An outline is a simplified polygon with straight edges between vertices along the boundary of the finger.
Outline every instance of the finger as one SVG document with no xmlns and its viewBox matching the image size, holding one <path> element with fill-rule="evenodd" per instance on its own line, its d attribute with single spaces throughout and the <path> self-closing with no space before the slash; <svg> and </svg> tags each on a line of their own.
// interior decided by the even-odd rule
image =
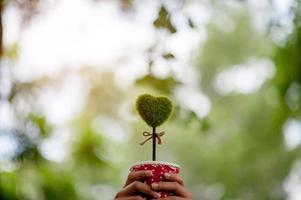
<svg viewBox="0 0 301 200">
<path fill-rule="evenodd" d="M 181 197 L 189 197 L 189 194 L 184 187 L 177 182 L 159 182 L 157 183 L 152 183 L 151 187 L 155 190 L 171 191 L 180 196 Z"/>
<path fill-rule="evenodd" d="M 114 199 L 117 200 L 144 200 L 146 199 L 140 196 L 132 196 L 130 197 L 125 197 Z"/>
<path fill-rule="evenodd" d="M 155 198 L 159 198 L 160 196 L 159 194 L 153 191 L 149 185 L 143 183 L 138 181 L 135 181 L 133 182 L 124 188 L 121 192 L 121 197 L 127 197 L 132 195 L 136 195 L 138 193 L 142 193 L 148 196 Z"/>
<path fill-rule="evenodd" d="M 181 185 L 184 186 L 184 182 L 182 178 L 177 174 L 169 173 L 165 173 L 164 176 L 165 180 L 170 181 L 177 182 Z"/>
<path fill-rule="evenodd" d="M 134 171 L 130 173 L 129 173 L 125 186 L 126 186 L 135 181 L 143 180 L 149 177 L 153 176 L 153 172 L 149 170 L 144 170 L 146 171 Z"/>
</svg>

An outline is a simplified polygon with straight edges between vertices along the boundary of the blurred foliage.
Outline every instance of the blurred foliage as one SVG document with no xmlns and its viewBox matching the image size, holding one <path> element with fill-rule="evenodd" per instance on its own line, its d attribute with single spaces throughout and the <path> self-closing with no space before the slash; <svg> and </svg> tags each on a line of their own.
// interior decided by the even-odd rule
<svg viewBox="0 0 301 200">
<path fill-rule="evenodd" d="M 176 105 L 170 122 L 159 128 L 168 132 L 163 138 L 164 145 L 157 148 L 160 159 L 179 163 L 182 167 L 182 173 L 187 183 L 187 187 L 193 192 L 195 199 L 210 200 L 226 199 L 263 200 L 282 200 L 288 197 L 283 188 L 283 184 L 293 165 L 301 157 L 300 145 L 290 150 L 286 147 L 283 134 L 283 125 L 290 119 L 301 119 L 301 43 L 300 2 L 296 1 L 292 10 L 294 17 L 294 25 L 292 33 L 288 35 L 283 45 L 279 45 L 271 40 L 270 36 L 256 31 L 252 22 L 253 17 L 243 1 L 239 1 L 239 8 L 228 7 L 226 3 L 221 5 L 212 0 L 210 4 L 214 17 L 206 27 L 208 38 L 198 51 L 198 55 L 193 64 L 196 70 L 201 76 L 199 85 L 211 101 L 211 111 L 205 118 L 199 119 L 195 113 L 181 107 L 174 95 L 175 88 L 184 84 L 171 74 L 168 78 L 161 79 L 150 73 L 138 79 L 130 89 L 124 90 L 118 87 L 112 72 L 97 71 L 89 67 L 75 72 L 88 82 L 86 98 L 82 109 L 68 125 L 71 129 L 70 141 L 66 146 L 68 153 L 63 162 L 56 162 L 46 159 L 41 150 L 41 144 L 53 137 L 55 130 L 63 127 L 55 127 L 35 106 L 37 95 L 47 86 L 60 83 L 66 77 L 59 75 L 56 80 L 43 79 L 24 83 L 14 82 L 8 100 L 17 116 L 18 126 L 8 134 L 17 139 L 19 145 L 17 153 L 8 160 L 0 160 L 0 199 L 7 200 L 100 199 L 104 200 L 111 199 L 115 192 L 122 186 L 130 164 L 137 161 L 149 159 L 151 149 L 148 143 L 142 148 L 137 144 L 143 139 L 141 133 L 147 128 L 144 123 L 133 117 L 137 115 L 133 108 L 137 95 L 143 92 L 168 95 L 173 99 Z M 249 94 L 233 93 L 220 95 L 213 86 L 216 76 L 224 70 L 255 57 L 266 57 L 273 61 L 276 69 L 273 78 L 265 82 L 259 90 Z M 172 15 L 165 5 L 161 5 L 154 23 L 154 28 L 168 30 L 170 35 L 179 32 L 172 22 Z M 31 18 L 36 11 L 39 1 L 10 1 L 21 6 Z M 104 128 L 112 122 L 114 127 L 119 127 L 127 134 L 122 141 L 117 141 L 108 136 L 112 132 Z M 5 56 L 12 60 L 18 57 L 18 43 L 6 49 Z M 223 28 L 217 23 L 218 18 L 229 18 L 232 24 L 225 24 Z M 122 108 L 130 101 L 130 115 L 123 116 Z M 167 60 L 176 59 L 172 52 L 165 52 L 162 57 Z M 128 10 L 135 5 L 131 1 L 124 1 L 123 5 Z M 195 29 L 194 22 L 187 16 L 187 21 L 190 28 Z M 20 100 L 27 111 L 17 106 Z M 0 130 L 0 134 L 7 134 Z"/>
<path fill-rule="evenodd" d="M 198 60 L 197 65 L 200 69 L 201 75 L 204 74 L 201 79 L 203 88 L 209 93 L 214 91 L 211 84 L 216 75 L 219 72 L 224 69 L 232 66 L 238 64 L 245 62 L 248 58 L 253 57 L 270 56 L 271 54 L 269 38 L 263 36 L 255 30 L 251 22 L 252 18 L 251 14 L 248 15 L 247 8 L 242 8 L 234 12 L 226 8 L 223 14 L 226 16 L 219 16 L 222 8 L 216 10 L 218 18 L 229 18 L 229 22 L 222 27 L 213 23 L 207 26 L 208 38 L 201 50 Z"/>
<path fill-rule="evenodd" d="M 136 80 L 136 82 L 137 86 L 148 87 L 150 87 L 159 91 L 164 94 L 171 94 L 171 93 L 179 83 L 174 77 L 163 78 L 158 78 L 151 74 L 149 75 L 147 75 L 141 78 Z"/>
<path fill-rule="evenodd" d="M 5 53 L 8 55 L 6 55 L 9 59 L 13 60 L 16 60 L 18 57 L 19 50 L 18 43 L 17 45 L 16 43 L 12 45 L 8 48 L 7 48 Z"/>
<path fill-rule="evenodd" d="M 165 7 L 163 6 L 162 5 L 159 11 L 158 16 L 158 17 L 154 22 L 154 26 L 158 28 L 163 28 L 168 30 L 169 32 L 174 33 L 176 32 L 176 29 L 171 22 L 170 14 L 169 13 Z"/>
</svg>

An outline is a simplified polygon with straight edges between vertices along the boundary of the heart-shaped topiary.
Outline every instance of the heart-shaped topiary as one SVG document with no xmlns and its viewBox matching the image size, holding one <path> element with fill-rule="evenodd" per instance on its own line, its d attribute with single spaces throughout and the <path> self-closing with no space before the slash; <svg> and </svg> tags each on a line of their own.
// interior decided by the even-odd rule
<svg viewBox="0 0 301 200">
<path fill-rule="evenodd" d="M 139 96 L 136 102 L 136 107 L 138 111 L 138 112 L 142 118 L 149 126 L 154 127 L 160 126 L 162 124 L 167 120 L 170 115 L 172 111 L 172 104 L 170 100 L 168 98 L 164 97 L 155 97 L 151 95 L 147 94 L 144 94 Z"/>
</svg>

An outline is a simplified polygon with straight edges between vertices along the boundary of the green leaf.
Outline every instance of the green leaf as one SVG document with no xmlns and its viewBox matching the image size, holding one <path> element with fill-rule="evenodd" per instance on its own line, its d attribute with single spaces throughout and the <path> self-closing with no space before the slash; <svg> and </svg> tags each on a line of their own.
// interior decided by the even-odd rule
<svg viewBox="0 0 301 200">
<path fill-rule="evenodd" d="M 164 6 L 161 6 L 158 17 L 154 22 L 155 23 L 153 23 L 155 27 L 160 28 L 164 28 L 168 30 L 170 31 L 168 32 L 175 33 L 177 30 L 176 29 L 171 22 L 170 15 Z"/>
<path fill-rule="evenodd" d="M 171 53 L 165 53 L 164 55 L 163 53 L 163 58 L 168 59 L 166 60 L 170 59 L 174 59 L 176 57 Z"/>
</svg>

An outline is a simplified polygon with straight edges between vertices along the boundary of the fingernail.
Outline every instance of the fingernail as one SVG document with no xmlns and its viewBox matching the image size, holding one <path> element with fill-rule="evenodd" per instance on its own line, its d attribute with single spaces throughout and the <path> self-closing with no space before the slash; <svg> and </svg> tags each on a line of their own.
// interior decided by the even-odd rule
<svg viewBox="0 0 301 200">
<path fill-rule="evenodd" d="M 153 189 L 158 189 L 158 185 L 159 187 L 158 183 L 152 183 L 151 186 Z"/>
<path fill-rule="evenodd" d="M 170 173 L 166 173 L 164 174 L 165 178 L 169 179 L 168 178 L 172 175 Z"/>
<path fill-rule="evenodd" d="M 153 194 L 155 198 L 160 198 L 160 195 L 156 192 L 153 193 Z"/>
<path fill-rule="evenodd" d="M 149 177 L 153 176 L 153 172 L 151 171 L 146 171 L 145 174 L 148 178 Z"/>
</svg>

